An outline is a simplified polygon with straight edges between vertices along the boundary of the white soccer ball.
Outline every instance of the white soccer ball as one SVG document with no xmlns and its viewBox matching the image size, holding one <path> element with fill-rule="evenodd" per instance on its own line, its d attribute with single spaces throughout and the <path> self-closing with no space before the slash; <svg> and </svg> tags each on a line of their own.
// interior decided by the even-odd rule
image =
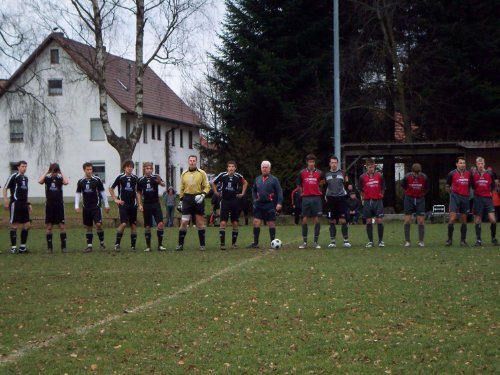
<svg viewBox="0 0 500 375">
<path fill-rule="evenodd" d="M 274 249 L 280 249 L 282 246 L 282 241 L 279 239 L 275 239 L 271 241 L 271 248 Z"/>
</svg>

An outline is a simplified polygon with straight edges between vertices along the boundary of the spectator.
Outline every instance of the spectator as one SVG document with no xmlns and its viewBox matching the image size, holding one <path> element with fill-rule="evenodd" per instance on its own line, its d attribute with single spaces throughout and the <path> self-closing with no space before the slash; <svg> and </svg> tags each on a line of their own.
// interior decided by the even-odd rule
<svg viewBox="0 0 500 375">
<path fill-rule="evenodd" d="M 358 224 L 359 216 L 361 208 L 361 203 L 359 199 L 357 198 L 356 194 L 353 190 L 349 195 L 349 199 L 347 200 L 348 214 L 348 223 L 351 224 Z"/>
<path fill-rule="evenodd" d="M 174 212 L 176 204 L 176 193 L 173 187 L 169 186 L 167 190 L 163 193 L 163 198 L 165 203 L 166 209 L 166 223 L 165 223 L 167 227 L 173 227 L 174 225 Z"/>
</svg>

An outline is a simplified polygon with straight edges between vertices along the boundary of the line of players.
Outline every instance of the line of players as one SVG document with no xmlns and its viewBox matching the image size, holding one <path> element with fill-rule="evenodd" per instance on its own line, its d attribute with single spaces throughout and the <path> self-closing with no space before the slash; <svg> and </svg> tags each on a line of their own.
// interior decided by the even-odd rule
<svg viewBox="0 0 500 375">
<path fill-rule="evenodd" d="M 351 247 L 346 220 L 346 189 L 353 188 L 348 176 L 338 168 L 338 159 L 334 156 L 330 157 L 328 173 L 324 173 L 315 168 L 316 158 L 311 154 L 306 157 L 306 168 L 300 171 L 297 181 L 302 193 L 302 230 L 303 244 L 298 248 L 307 248 L 308 222 L 311 218 L 314 223 L 314 248 L 321 248 L 318 242 L 320 231 L 319 219 L 322 214 L 322 200 L 324 195 L 328 211 L 330 239 L 329 248 L 336 247 L 336 223 L 341 225 L 344 247 Z M 116 232 L 115 251 L 119 251 L 124 230 L 128 224 L 131 229 L 131 249 L 135 251 L 137 236 L 137 209 L 143 212 L 146 244 L 146 252 L 151 251 L 151 229 L 155 221 L 157 226 L 158 251 L 166 251 L 163 245 L 164 229 L 163 216 L 159 200 L 158 187 L 166 185 L 160 176 L 153 173 L 153 163 L 145 163 L 142 177 L 138 178 L 133 172 L 134 164 L 131 160 L 123 164 L 123 171 L 108 189 L 112 199 L 119 207 L 120 223 Z M 469 189 L 474 190 L 474 203 L 476 246 L 481 246 L 481 224 L 483 217 L 487 217 L 490 223 L 491 239 L 493 244 L 498 244 L 496 237 L 496 221 L 492 195 L 498 181 L 494 173 L 485 169 L 485 160 L 481 157 L 477 157 L 475 170 L 467 171 L 464 157 L 457 157 L 456 169 L 447 174 L 446 188 L 450 195 L 448 234 L 447 246 L 451 246 L 455 223 L 460 215 L 461 225 L 461 246 L 466 246 L 466 222 L 469 209 Z M 188 159 L 188 169 L 181 174 L 180 203 L 178 208 L 182 214 L 176 251 L 183 250 L 188 225 L 192 217 L 196 218 L 200 248 L 205 251 L 205 236 L 204 199 L 210 189 L 206 173 L 197 167 L 197 156 L 191 155 Z M 86 234 L 85 253 L 93 250 L 93 225 L 95 224 L 101 250 L 105 248 L 101 206 L 103 201 L 106 212 L 110 210 L 103 183 L 94 173 L 92 163 L 83 163 L 84 177 L 78 181 L 75 199 L 75 210 L 82 213 Z M 3 191 L 5 208 L 10 212 L 11 253 L 28 251 L 26 245 L 30 223 L 31 205 L 28 201 L 28 179 L 26 175 L 27 163 L 21 160 L 17 167 L 18 171 L 9 177 Z M 276 212 L 282 209 L 283 193 L 278 179 L 270 173 L 271 163 L 264 160 L 261 165 L 261 175 L 257 177 L 251 190 L 254 209 L 253 231 L 254 241 L 247 248 L 259 248 L 260 222 L 267 221 L 271 242 L 276 236 Z M 227 163 L 227 171 L 219 174 L 211 183 L 213 193 L 221 196 L 220 248 L 225 251 L 225 230 L 230 217 L 232 224 L 231 247 L 236 247 L 238 232 L 238 219 L 241 207 L 239 201 L 245 194 L 249 185 L 242 175 L 236 172 L 236 163 L 231 161 Z M 360 176 L 359 184 L 368 239 L 367 248 L 374 247 L 372 217 L 377 225 L 379 247 L 384 247 L 383 200 L 385 186 L 382 174 L 375 171 L 375 162 L 369 158 L 366 162 L 366 172 Z M 67 252 L 62 187 L 68 184 L 68 180 L 57 163 L 52 163 L 37 181 L 46 187 L 46 238 L 49 251 L 53 251 L 53 225 L 59 225 L 62 252 Z M 417 215 L 419 247 L 424 247 L 425 195 L 428 191 L 428 180 L 419 163 L 414 163 L 411 172 L 405 175 L 401 185 L 404 190 L 404 226 L 405 248 L 410 246 L 410 225 L 413 213 Z M 22 227 L 19 250 L 16 245 L 18 226 Z M 6 196 L 10 189 L 10 199 Z M 83 206 L 80 211 L 80 198 Z"/>
</svg>

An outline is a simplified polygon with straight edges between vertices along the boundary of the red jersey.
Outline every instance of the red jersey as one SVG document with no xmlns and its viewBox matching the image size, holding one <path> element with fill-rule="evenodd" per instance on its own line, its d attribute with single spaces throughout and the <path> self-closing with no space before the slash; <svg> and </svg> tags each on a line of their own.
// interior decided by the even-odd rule
<svg viewBox="0 0 500 375">
<path fill-rule="evenodd" d="M 405 195 L 409 197 L 416 198 L 423 198 L 428 191 L 428 177 L 423 173 L 419 173 L 417 176 L 413 173 L 407 173 L 404 177 L 401 183 L 401 186 L 404 190 Z"/>
<path fill-rule="evenodd" d="M 473 173 L 471 179 L 471 185 L 474 191 L 475 196 L 492 198 L 492 192 L 495 187 L 495 179 L 493 175 L 487 171 L 482 172 L 484 173 L 477 172 Z"/>
<path fill-rule="evenodd" d="M 470 171 L 464 170 L 466 171 L 460 172 L 457 168 L 448 174 L 446 182 L 446 185 L 450 187 L 452 192 L 464 196 L 469 196 L 469 191 L 471 175 Z"/>
<path fill-rule="evenodd" d="M 311 171 L 306 168 L 300 171 L 297 181 L 297 186 L 302 186 L 302 197 L 309 196 L 322 196 L 321 188 L 320 187 L 324 182 L 324 173 L 317 169 Z"/>
<path fill-rule="evenodd" d="M 360 181 L 359 185 L 363 194 L 363 200 L 377 200 L 383 198 L 383 192 L 385 189 L 385 184 L 381 173 L 376 172 L 370 176 L 368 173 L 363 173 L 360 177 L 359 181 Z"/>
</svg>

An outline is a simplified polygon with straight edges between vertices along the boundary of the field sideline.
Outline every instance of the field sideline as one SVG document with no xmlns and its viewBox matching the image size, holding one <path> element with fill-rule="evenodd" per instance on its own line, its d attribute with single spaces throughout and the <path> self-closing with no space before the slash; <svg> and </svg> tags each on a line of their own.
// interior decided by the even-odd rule
<svg viewBox="0 0 500 375">
<path fill-rule="evenodd" d="M 190 227 L 184 252 L 173 252 L 177 239 L 177 229 L 167 228 L 166 253 L 143 253 L 143 230 L 139 229 L 138 252 L 130 253 L 128 230 L 122 241 L 122 253 L 116 254 L 111 250 L 83 255 L 84 229 L 68 229 L 68 254 L 60 254 L 57 234 L 54 255 L 46 254 L 44 230 L 33 230 L 28 241 L 32 254 L 10 255 L 7 229 L 0 231 L 0 241 L 3 245 L 0 260 L 2 288 L 0 294 L 0 374 L 67 373 L 136 374 L 197 373 L 398 373 L 499 373 L 498 334 L 500 310 L 499 282 L 500 248 L 490 245 L 488 225 L 483 226 L 483 248 L 443 247 L 447 225 L 427 225 L 426 248 L 402 248 L 402 223 L 388 223 L 386 227 L 386 248 L 365 249 L 366 235 L 362 225 L 350 227 L 353 248 L 328 250 L 328 227 L 322 226 L 321 250 L 297 250 L 300 239 L 300 226 L 279 226 L 277 235 L 286 245 L 281 251 L 234 249 L 223 252 L 218 249 L 218 228 L 207 228 L 207 252 L 199 252 L 196 229 Z M 251 227 L 240 227 L 239 247 L 251 242 Z M 115 230 L 106 229 L 107 249 L 112 249 Z M 268 245 L 268 232 L 265 226 L 261 232 L 261 243 Z M 473 226 L 469 225 L 469 243 L 473 237 Z M 412 237 L 416 236 L 416 226 L 412 226 Z"/>
</svg>

